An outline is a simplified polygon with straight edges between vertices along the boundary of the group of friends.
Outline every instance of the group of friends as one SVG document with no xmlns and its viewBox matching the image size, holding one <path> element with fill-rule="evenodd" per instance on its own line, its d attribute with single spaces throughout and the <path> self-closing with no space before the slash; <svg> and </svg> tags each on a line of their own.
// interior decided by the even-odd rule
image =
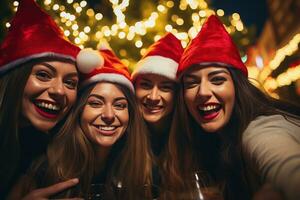
<svg viewBox="0 0 300 200">
<path fill-rule="evenodd" d="M 131 73 L 109 47 L 102 44 L 100 50 L 81 49 L 67 40 L 53 19 L 32 0 L 21 0 L 8 32 L 0 47 L 0 198 L 10 200 L 21 199 L 25 200 L 38 199 L 71 199 L 75 198 L 92 199 L 181 199 L 188 200 L 213 199 L 236 200 L 259 199 L 279 199 L 300 200 L 300 120 L 299 107 L 271 98 L 259 89 L 248 79 L 247 68 L 241 60 L 238 50 L 220 20 L 214 14 L 208 18 L 197 35 L 184 50 L 180 41 L 172 33 L 168 33 L 152 44 Z"/>
</svg>

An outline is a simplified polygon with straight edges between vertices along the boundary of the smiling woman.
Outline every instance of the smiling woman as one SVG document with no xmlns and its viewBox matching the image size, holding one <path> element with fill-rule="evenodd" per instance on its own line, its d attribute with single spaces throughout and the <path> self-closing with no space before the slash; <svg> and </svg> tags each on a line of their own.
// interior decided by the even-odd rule
<svg viewBox="0 0 300 200">
<path fill-rule="evenodd" d="M 63 34 L 60 29 L 50 17 L 32 0 L 22 0 L 16 14 L 11 23 L 11 26 L 8 33 L 0 47 L 0 126 L 1 131 L 0 140 L 0 154 L 1 158 L 0 171 L 0 199 L 3 199 L 13 183 L 17 180 L 20 175 L 24 173 L 34 158 L 38 157 L 41 153 L 45 151 L 50 135 L 51 130 L 65 117 L 76 100 L 77 90 L 78 75 L 75 63 L 75 59 L 80 49 L 65 39 Z"/>
<path fill-rule="evenodd" d="M 116 195 L 120 196 L 120 199 L 143 199 L 151 197 L 151 191 L 150 187 L 145 187 L 152 184 L 151 170 L 152 166 L 147 137 L 143 132 L 145 128 L 136 104 L 133 87 L 128 70 L 115 55 L 110 49 L 102 49 L 100 52 L 83 49 L 79 54 L 77 58 L 79 71 L 84 72 L 78 99 L 74 107 L 60 130 L 49 145 L 47 155 L 39 161 L 37 161 L 20 185 L 18 192 L 21 198 L 35 188 L 48 186 L 55 183 L 77 177 L 80 181 L 77 187 L 74 187 L 52 196 L 54 198 L 65 198 L 82 197 L 86 199 L 92 199 L 97 197 L 103 199 L 117 199 Z M 100 61 L 93 63 L 90 55 L 96 56 L 95 60 Z"/>
<path fill-rule="evenodd" d="M 63 118 L 73 105 L 76 99 L 78 78 L 78 74 L 74 64 L 65 62 L 53 61 L 42 62 L 33 66 L 25 86 L 22 103 L 22 115 L 21 126 L 25 127 L 32 124 L 36 129 L 46 132 L 51 129 Z"/>
<path fill-rule="evenodd" d="M 152 152 L 155 158 L 156 164 L 154 170 L 154 183 L 162 187 L 164 180 L 164 173 L 161 166 L 164 160 L 164 153 L 168 140 L 170 127 L 173 115 L 174 105 L 174 100 L 176 96 L 177 88 L 176 74 L 179 60 L 183 52 L 183 48 L 179 39 L 177 39 L 172 33 L 168 33 L 149 47 L 146 53 L 140 61 L 136 65 L 132 75 L 134 82 L 137 100 L 139 105 L 139 109 L 147 126 L 150 138 Z"/>
<path fill-rule="evenodd" d="M 210 176 L 210 179 L 201 190 L 209 199 L 211 189 L 224 200 L 253 199 L 254 194 L 267 182 L 286 199 L 295 200 L 300 198 L 299 186 L 300 182 L 300 124 L 299 113 L 299 108 L 271 98 L 258 89 L 248 80 L 246 67 L 240 58 L 238 51 L 224 27 L 217 17 L 213 15 L 207 19 L 198 35 L 191 42 L 183 54 L 179 65 L 178 76 L 181 81 L 175 114 L 175 119 L 171 127 L 166 166 L 166 171 L 170 171 L 168 182 L 171 189 L 176 191 L 189 191 L 196 188 L 190 185 L 190 174 L 200 171 L 203 176 L 199 176 L 198 181 Z M 267 194 L 264 199 L 274 199 Z"/>
</svg>

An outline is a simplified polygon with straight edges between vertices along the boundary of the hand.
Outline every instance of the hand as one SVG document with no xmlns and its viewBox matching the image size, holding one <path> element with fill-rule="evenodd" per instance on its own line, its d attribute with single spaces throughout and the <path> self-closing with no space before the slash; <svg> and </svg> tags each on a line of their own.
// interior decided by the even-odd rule
<svg viewBox="0 0 300 200">
<path fill-rule="evenodd" d="M 45 188 L 36 189 L 32 191 L 24 197 L 23 196 L 22 200 L 46 200 L 51 196 L 56 194 L 60 192 L 77 184 L 80 181 L 76 178 L 55 184 Z M 68 200 L 79 200 L 82 198 L 68 198 Z"/>
</svg>

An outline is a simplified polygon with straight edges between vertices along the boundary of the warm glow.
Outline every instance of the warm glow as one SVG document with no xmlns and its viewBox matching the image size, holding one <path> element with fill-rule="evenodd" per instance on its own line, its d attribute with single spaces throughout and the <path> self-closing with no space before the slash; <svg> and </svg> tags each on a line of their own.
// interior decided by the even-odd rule
<svg viewBox="0 0 300 200">
<path fill-rule="evenodd" d="M 224 14 L 224 10 L 220 9 L 217 10 L 217 15 L 221 17 L 224 16 L 225 12 Z"/>
</svg>

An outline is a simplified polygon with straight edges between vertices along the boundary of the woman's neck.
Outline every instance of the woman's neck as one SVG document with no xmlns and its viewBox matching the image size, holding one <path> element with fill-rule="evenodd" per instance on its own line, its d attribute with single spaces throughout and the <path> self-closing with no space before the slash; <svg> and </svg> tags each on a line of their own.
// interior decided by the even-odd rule
<svg viewBox="0 0 300 200">
<path fill-rule="evenodd" d="M 163 118 L 159 121 L 155 123 L 147 123 L 147 125 L 151 133 L 154 133 L 157 137 L 162 136 L 162 134 L 164 134 L 169 131 L 170 126 L 171 122 L 171 115 L 170 115 Z"/>
<path fill-rule="evenodd" d="M 99 147 L 95 149 L 95 157 L 94 164 L 95 176 L 96 176 L 102 173 L 105 169 L 107 162 L 109 153 L 110 153 L 111 148 L 109 147 Z"/>
<path fill-rule="evenodd" d="M 165 147 L 166 143 L 169 133 L 170 126 L 171 122 L 171 116 L 169 116 L 159 121 L 158 123 L 152 124 L 147 123 L 148 129 L 149 129 L 151 142 L 151 146 L 153 153 L 157 156 L 159 156 Z"/>
</svg>

